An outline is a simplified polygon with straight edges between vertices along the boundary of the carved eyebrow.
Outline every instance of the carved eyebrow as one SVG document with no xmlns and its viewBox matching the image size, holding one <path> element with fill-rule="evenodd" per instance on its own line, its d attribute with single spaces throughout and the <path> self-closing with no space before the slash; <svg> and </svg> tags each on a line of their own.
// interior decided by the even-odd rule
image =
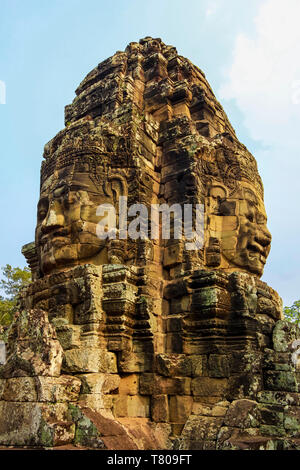
<svg viewBox="0 0 300 470">
<path fill-rule="evenodd" d="M 64 186 L 69 186 L 67 182 L 63 180 L 62 181 L 58 181 L 54 187 L 53 190 L 57 189 Z"/>
<path fill-rule="evenodd" d="M 257 198 L 256 196 L 251 190 L 247 189 L 244 194 L 245 194 L 245 199 L 249 202 L 253 204 L 258 204 Z"/>
<path fill-rule="evenodd" d="M 70 190 L 73 191 L 85 191 L 89 194 L 93 194 L 94 195 L 99 196 L 100 193 L 101 195 L 100 186 L 98 191 L 92 189 L 88 186 L 87 185 L 83 185 L 77 184 L 79 185 L 74 184 L 70 186 Z"/>
<path fill-rule="evenodd" d="M 84 191 L 89 191 L 89 187 L 87 185 L 81 184 L 83 185 L 77 184 L 71 184 L 69 187 L 70 190 L 75 191 L 83 190 Z"/>
<path fill-rule="evenodd" d="M 70 185 L 67 181 L 61 180 L 63 181 L 58 181 L 53 188 L 52 191 L 53 192 L 58 189 L 65 187 L 68 187 L 68 189 Z"/>
<path fill-rule="evenodd" d="M 90 190 L 89 186 L 83 183 L 76 183 L 78 184 L 71 182 L 72 183 L 62 182 L 56 185 L 51 192 L 53 193 L 57 190 L 62 188 L 67 187 L 69 191 L 77 191 L 81 190 L 86 191 L 90 191 Z"/>
</svg>

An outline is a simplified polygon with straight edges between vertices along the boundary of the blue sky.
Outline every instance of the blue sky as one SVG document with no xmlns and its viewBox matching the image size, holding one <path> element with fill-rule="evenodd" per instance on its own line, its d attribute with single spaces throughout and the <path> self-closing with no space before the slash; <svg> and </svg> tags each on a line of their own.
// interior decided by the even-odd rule
<svg viewBox="0 0 300 470">
<path fill-rule="evenodd" d="M 300 30 L 297 23 L 300 16 L 300 0 L 253 0 L 245 2 L 240 0 L 154 0 L 147 2 L 132 0 L 115 0 L 111 2 L 100 0 L 0 0 L 0 80 L 6 84 L 6 103 L 0 105 L 0 196 L 1 222 L 0 265 L 24 266 L 25 262 L 20 252 L 22 245 L 33 240 L 39 189 L 39 173 L 44 145 L 64 126 L 64 106 L 74 100 L 76 87 L 91 69 L 118 50 L 124 50 L 127 44 L 146 36 L 161 37 L 164 42 L 176 46 L 179 53 L 187 57 L 204 71 L 217 97 L 221 102 L 240 139 L 256 157 L 265 188 L 265 202 L 269 220 L 268 224 L 273 236 L 272 250 L 268 259 L 263 279 L 280 293 L 286 306 L 300 297 L 300 250 L 299 246 L 300 212 L 298 191 L 300 168 L 299 152 L 300 92 Z"/>
</svg>

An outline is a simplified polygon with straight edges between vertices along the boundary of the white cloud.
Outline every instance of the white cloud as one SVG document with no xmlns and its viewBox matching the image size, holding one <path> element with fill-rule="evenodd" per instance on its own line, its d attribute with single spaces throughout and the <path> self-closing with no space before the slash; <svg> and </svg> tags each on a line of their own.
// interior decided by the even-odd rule
<svg viewBox="0 0 300 470">
<path fill-rule="evenodd" d="M 268 224 L 273 236 L 272 249 L 266 266 L 264 279 L 283 296 L 284 304 L 288 305 L 300 297 L 299 280 L 300 252 L 299 248 L 300 218 L 299 193 L 300 157 L 300 29 L 299 25 L 300 11 L 300 0 L 266 0 L 260 5 L 255 22 L 255 31 L 252 36 L 241 33 L 236 37 L 232 63 L 226 73 L 225 83 L 219 91 L 220 100 L 234 100 L 244 116 L 244 123 L 251 137 L 262 142 L 267 149 L 255 153 L 265 189 L 265 199 L 269 222 Z"/>
<path fill-rule="evenodd" d="M 207 7 L 205 12 L 206 18 L 208 18 L 215 14 L 217 10 L 217 6 L 216 2 L 213 1 L 209 3 L 208 7 Z"/>
<path fill-rule="evenodd" d="M 220 91 L 221 99 L 235 99 L 239 108 L 245 113 L 245 123 L 253 138 L 270 143 L 282 143 L 282 139 L 288 139 L 290 145 L 298 145 L 298 138 L 300 118 L 300 30 L 299 26 L 300 10 L 300 0 L 267 0 L 261 6 L 255 20 L 256 28 L 256 37 L 250 37 L 240 33 L 236 39 L 233 55 L 233 62 L 227 74 L 227 79 Z"/>
</svg>

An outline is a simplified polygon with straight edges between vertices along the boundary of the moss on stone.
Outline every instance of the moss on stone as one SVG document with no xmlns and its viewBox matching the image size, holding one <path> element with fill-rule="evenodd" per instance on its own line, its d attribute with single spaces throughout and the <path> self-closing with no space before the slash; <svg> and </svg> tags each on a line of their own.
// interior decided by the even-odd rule
<svg viewBox="0 0 300 470">
<path fill-rule="evenodd" d="M 53 447 L 54 443 L 54 434 L 53 429 L 50 428 L 48 423 L 47 423 L 42 419 L 38 433 L 40 440 L 42 446 L 47 447 Z"/>
<path fill-rule="evenodd" d="M 69 404 L 69 411 L 72 421 L 74 421 L 76 426 L 75 431 L 74 444 L 79 445 L 84 447 L 97 448 L 105 448 L 104 444 L 100 437 L 101 436 L 98 430 L 92 421 L 76 406 L 72 404 Z"/>
</svg>

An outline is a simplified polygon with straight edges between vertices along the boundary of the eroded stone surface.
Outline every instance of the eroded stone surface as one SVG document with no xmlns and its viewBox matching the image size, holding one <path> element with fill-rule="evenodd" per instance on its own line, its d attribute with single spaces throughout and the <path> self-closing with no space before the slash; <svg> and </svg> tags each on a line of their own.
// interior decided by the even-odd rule
<svg viewBox="0 0 300 470">
<path fill-rule="evenodd" d="M 0 445 L 105 449 L 299 449 L 299 361 L 295 359 L 294 341 L 300 338 L 299 329 L 283 320 L 281 298 L 260 279 L 270 248 L 271 236 L 267 228 L 262 185 L 254 158 L 238 140 L 223 109 L 216 99 L 202 71 L 159 39 L 146 38 L 137 43 L 130 43 L 124 52 L 118 52 L 91 71 L 76 90 L 76 98 L 65 109 L 65 128 L 46 145 L 41 171 L 41 186 L 35 242 L 22 248 L 33 274 L 33 281 L 22 297 L 22 308 L 9 331 L 6 362 L 0 369 Z M 150 225 L 146 237 L 136 239 L 122 238 L 119 226 L 114 240 L 100 240 L 97 234 L 99 204 L 112 204 L 118 209 L 120 195 L 127 197 L 128 206 L 141 202 L 149 209 L 152 204 L 204 204 L 204 245 L 196 250 L 189 250 L 185 239 L 150 239 Z"/>
<path fill-rule="evenodd" d="M 7 343 L 7 356 L 5 364 L 0 367 L 0 376 L 4 378 L 28 376 L 51 376 L 56 377 L 60 376 L 63 357 L 63 350 L 57 338 L 54 327 L 49 322 L 47 313 L 40 309 L 28 310 L 24 310 L 17 314 L 8 334 Z"/>
</svg>

